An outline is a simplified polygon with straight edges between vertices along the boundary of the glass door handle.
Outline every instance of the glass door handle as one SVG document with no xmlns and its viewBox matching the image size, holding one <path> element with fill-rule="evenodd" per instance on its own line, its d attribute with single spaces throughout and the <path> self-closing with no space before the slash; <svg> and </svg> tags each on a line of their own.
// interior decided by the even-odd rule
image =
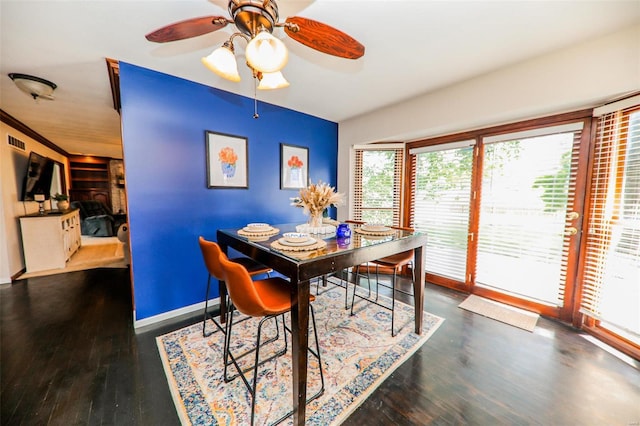
<svg viewBox="0 0 640 426">
<path fill-rule="evenodd" d="M 577 234 L 578 233 L 578 229 L 574 227 L 569 227 L 567 228 L 566 229 L 566 234 L 570 235 L 572 236 Z"/>
<path fill-rule="evenodd" d="M 579 218 L 580 214 L 577 212 L 573 211 L 569 213 L 568 214 L 567 216 L 569 220 L 574 220 Z"/>
</svg>

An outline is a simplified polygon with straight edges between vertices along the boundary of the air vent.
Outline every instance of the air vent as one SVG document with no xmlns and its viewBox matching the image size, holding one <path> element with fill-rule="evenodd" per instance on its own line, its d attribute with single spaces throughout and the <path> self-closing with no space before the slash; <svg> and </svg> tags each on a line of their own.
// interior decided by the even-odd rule
<svg viewBox="0 0 640 426">
<path fill-rule="evenodd" d="M 26 147 L 25 142 L 22 141 L 10 135 L 8 135 L 8 144 L 14 147 L 19 150 L 24 151 L 26 151 Z"/>
</svg>

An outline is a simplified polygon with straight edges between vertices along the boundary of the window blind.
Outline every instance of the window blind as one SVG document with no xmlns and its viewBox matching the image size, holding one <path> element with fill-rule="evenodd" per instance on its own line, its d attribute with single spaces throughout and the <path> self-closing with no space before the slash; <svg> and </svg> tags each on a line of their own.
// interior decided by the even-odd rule
<svg viewBox="0 0 640 426">
<path fill-rule="evenodd" d="M 636 342 L 640 342 L 640 106 L 636 105 L 626 109 L 605 113 L 599 116 L 593 156 L 590 190 L 591 194 L 587 218 L 582 300 L 581 311 L 589 316 L 632 334 Z"/>
<path fill-rule="evenodd" d="M 490 144 L 485 145 L 476 270 L 476 283 L 491 286 L 508 292 L 559 306 L 563 306 L 571 236 L 564 231 L 572 225 L 566 212 L 571 209 L 575 195 L 582 122 L 575 125 L 537 129 L 536 133 L 514 134 L 517 138 L 504 141 L 492 139 Z"/>
<path fill-rule="evenodd" d="M 412 157 L 412 197 L 411 224 L 418 231 L 426 232 L 428 236 L 425 267 L 427 272 L 465 282 L 470 206 L 473 160 L 473 143 L 458 143 L 443 145 L 438 151 L 433 148 L 417 151 Z"/>
<path fill-rule="evenodd" d="M 397 226 L 401 226 L 402 208 L 402 203 L 404 159 L 404 147 L 401 145 L 374 147 L 355 148 L 355 160 L 354 189 L 352 205 L 352 219 L 361 221 L 383 223 Z"/>
</svg>

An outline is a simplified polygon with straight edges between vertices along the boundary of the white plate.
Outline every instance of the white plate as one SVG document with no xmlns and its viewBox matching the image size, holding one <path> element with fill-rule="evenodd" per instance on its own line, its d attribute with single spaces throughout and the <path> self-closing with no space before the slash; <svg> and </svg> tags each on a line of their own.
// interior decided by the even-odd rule
<svg viewBox="0 0 640 426">
<path fill-rule="evenodd" d="M 259 233 L 268 232 L 274 229 L 270 226 L 262 227 L 256 227 L 244 226 L 243 231 L 251 233 Z"/>
<path fill-rule="evenodd" d="M 383 225 L 373 224 L 366 224 L 362 226 L 362 230 L 373 232 L 385 232 L 390 230 L 391 228 L 388 227 Z"/>
<path fill-rule="evenodd" d="M 311 245 L 316 243 L 316 239 L 309 236 L 308 240 L 299 242 L 296 243 L 287 241 L 285 238 L 281 238 L 277 241 L 281 244 L 285 246 L 300 247 Z"/>
<path fill-rule="evenodd" d="M 287 242 L 292 243 L 299 243 L 308 241 L 309 237 L 310 237 L 308 233 L 287 232 L 283 234 L 283 237 Z"/>
<path fill-rule="evenodd" d="M 261 229 L 270 228 L 271 226 L 267 223 L 249 223 L 245 226 L 248 228 L 255 229 Z"/>
</svg>

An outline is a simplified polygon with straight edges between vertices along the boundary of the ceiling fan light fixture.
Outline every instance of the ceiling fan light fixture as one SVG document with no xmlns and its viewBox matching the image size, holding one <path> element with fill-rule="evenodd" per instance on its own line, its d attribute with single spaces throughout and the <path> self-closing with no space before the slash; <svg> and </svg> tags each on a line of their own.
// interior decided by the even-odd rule
<svg viewBox="0 0 640 426">
<path fill-rule="evenodd" d="M 8 75 L 20 90 L 32 96 L 34 100 L 41 98 L 49 100 L 54 100 L 53 91 L 57 88 L 57 84 L 39 77 L 18 73 L 9 73 Z"/>
<path fill-rule="evenodd" d="M 280 71 L 270 73 L 262 73 L 261 75 L 260 82 L 257 88 L 260 90 L 270 90 L 284 88 L 289 86 L 290 84 L 284 77 Z"/>
<path fill-rule="evenodd" d="M 239 82 L 241 79 L 238 70 L 237 62 L 234 53 L 233 44 L 228 41 L 216 49 L 209 55 L 201 59 L 202 63 L 210 70 L 220 76 L 228 80 L 235 82 Z"/>
<path fill-rule="evenodd" d="M 246 59 L 251 68 L 264 73 L 271 73 L 279 71 L 284 68 L 288 60 L 288 51 L 283 42 L 272 35 L 266 29 L 262 29 L 248 44 L 245 51 Z"/>
</svg>

